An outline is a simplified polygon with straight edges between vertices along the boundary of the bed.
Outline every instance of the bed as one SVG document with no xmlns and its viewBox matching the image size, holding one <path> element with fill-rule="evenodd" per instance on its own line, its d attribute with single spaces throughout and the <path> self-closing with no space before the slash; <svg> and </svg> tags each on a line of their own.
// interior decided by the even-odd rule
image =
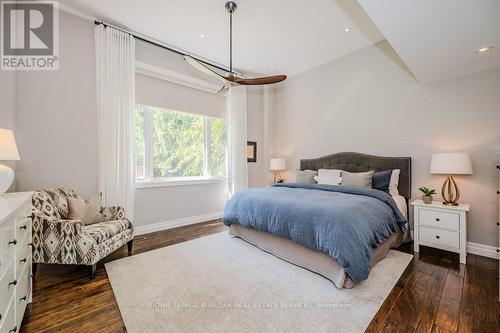
<svg viewBox="0 0 500 333">
<path fill-rule="evenodd" d="M 338 169 L 350 172 L 380 171 L 400 169 L 398 190 L 404 205 L 399 204 L 388 194 L 379 190 L 326 185 L 283 184 L 267 188 L 251 189 L 239 192 L 226 204 L 223 221 L 229 228 L 230 235 L 240 238 L 286 261 L 321 275 L 330 280 L 339 288 L 351 288 L 368 277 L 371 267 L 384 258 L 391 248 L 399 246 L 407 232 L 407 212 L 411 189 L 411 157 L 383 157 L 348 152 L 334 154 L 314 159 L 300 160 L 300 170 Z"/>
</svg>

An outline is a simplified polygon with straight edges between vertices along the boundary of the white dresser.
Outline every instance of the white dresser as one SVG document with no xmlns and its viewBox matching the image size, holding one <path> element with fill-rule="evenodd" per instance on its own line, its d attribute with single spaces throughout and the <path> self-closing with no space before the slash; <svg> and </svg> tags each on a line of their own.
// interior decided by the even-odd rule
<svg viewBox="0 0 500 333">
<path fill-rule="evenodd" d="M 31 302 L 31 269 L 32 265 L 31 254 L 31 202 L 32 192 L 21 192 L 17 193 L 7 193 L 0 196 L 0 333 L 12 333 L 19 332 L 24 313 L 28 302 Z"/>
<path fill-rule="evenodd" d="M 458 253 L 460 254 L 460 263 L 466 264 L 467 223 L 466 216 L 470 208 L 468 204 L 461 204 L 457 206 L 448 206 L 436 201 L 431 204 L 426 204 L 421 200 L 417 200 L 412 202 L 414 209 L 414 251 L 419 253 L 419 245 L 423 245 L 441 249 Z"/>
</svg>

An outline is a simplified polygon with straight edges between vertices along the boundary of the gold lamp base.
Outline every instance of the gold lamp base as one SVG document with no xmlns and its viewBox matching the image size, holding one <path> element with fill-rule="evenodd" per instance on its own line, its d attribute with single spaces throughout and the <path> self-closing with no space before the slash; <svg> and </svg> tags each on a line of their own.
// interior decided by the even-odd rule
<svg viewBox="0 0 500 333">
<path fill-rule="evenodd" d="M 457 206 L 459 205 L 458 200 L 460 197 L 460 193 L 458 187 L 451 174 L 449 174 L 443 185 L 442 190 L 443 203 L 444 205 L 453 206 Z"/>
</svg>

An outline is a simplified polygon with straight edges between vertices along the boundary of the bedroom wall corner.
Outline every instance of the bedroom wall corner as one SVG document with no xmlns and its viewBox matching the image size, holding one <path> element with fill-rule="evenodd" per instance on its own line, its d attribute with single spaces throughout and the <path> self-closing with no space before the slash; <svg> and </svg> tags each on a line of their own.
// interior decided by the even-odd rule
<svg viewBox="0 0 500 333">
<path fill-rule="evenodd" d="M 495 168 L 498 158 L 496 154 L 500 141 L 498 126 L 500 119 L 499 104 L 500 68 L 451 80 L 424 85 L 419 83 L 388 55 L 394 50 L 384 41 L 377 44 L 288 79 L 283 86 L 276 88 L 275 113 L 281 124 L 273 127 L 276 133 L 276 154 L 287 158 L 288 172 L 284 174 L 289 181 L 294 179 L 294 169 L 299 168 L 299 159 L 320 157 L 334 152 L 351 151 L 384 156 L 412 156 L 412 200 L 419 198 L 418 187 L 424 185 L 440 190 L 444 177 L 429 174 L 429 166 L 432 153 L 443 151 L 465 151 L 471 153 L 474 170 L 473 176 L 456 176 L 462 195 L 461 202 L 472 204 L 468 220 L 468 241 L 491 246 L 497 246 L 498 232 L 495 222 L 498 217 L 498 201 L 496 197 L 497 176 Z"/>
</svg>

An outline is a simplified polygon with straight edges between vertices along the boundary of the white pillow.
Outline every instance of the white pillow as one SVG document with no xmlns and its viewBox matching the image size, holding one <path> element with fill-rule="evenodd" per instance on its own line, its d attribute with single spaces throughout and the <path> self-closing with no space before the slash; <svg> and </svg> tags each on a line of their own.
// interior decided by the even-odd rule
<svg viewBox="0 0 500 333">
<path fill-rule="evenodd" d="M 317 171 L 309 170 L 297 170 L 296 173 L 296 183 L 309 184 L 315 184 L 316 182 L 314 178 L 316 177 L 318 173 Z"/>
<path fill-rule="evenodd" d="M 345 186 L 364 187 L 371 188 L 372 186 L 372 180 L 374 172 L 375 171 L 361 172 L 357 173 L 353 173 L 345 171 L 342 171 L 342 185 Z"/>
<path fill-rule="evenodd" d="M 389 187 L 389 194 L 393 196 L 399 195 L 398 187 L 399 183 L 400 169 L 393 169 L 392 172 Z"/>
<path fill-rule="evenodd" d="M 313 177 L 318 183 L 319 184 L 336 185 L 340 185 L 342 180 L 341 177 L 341 170 L 333 169 L 322 169 L 318 170 L 318 176 Z"/>
</svg>

